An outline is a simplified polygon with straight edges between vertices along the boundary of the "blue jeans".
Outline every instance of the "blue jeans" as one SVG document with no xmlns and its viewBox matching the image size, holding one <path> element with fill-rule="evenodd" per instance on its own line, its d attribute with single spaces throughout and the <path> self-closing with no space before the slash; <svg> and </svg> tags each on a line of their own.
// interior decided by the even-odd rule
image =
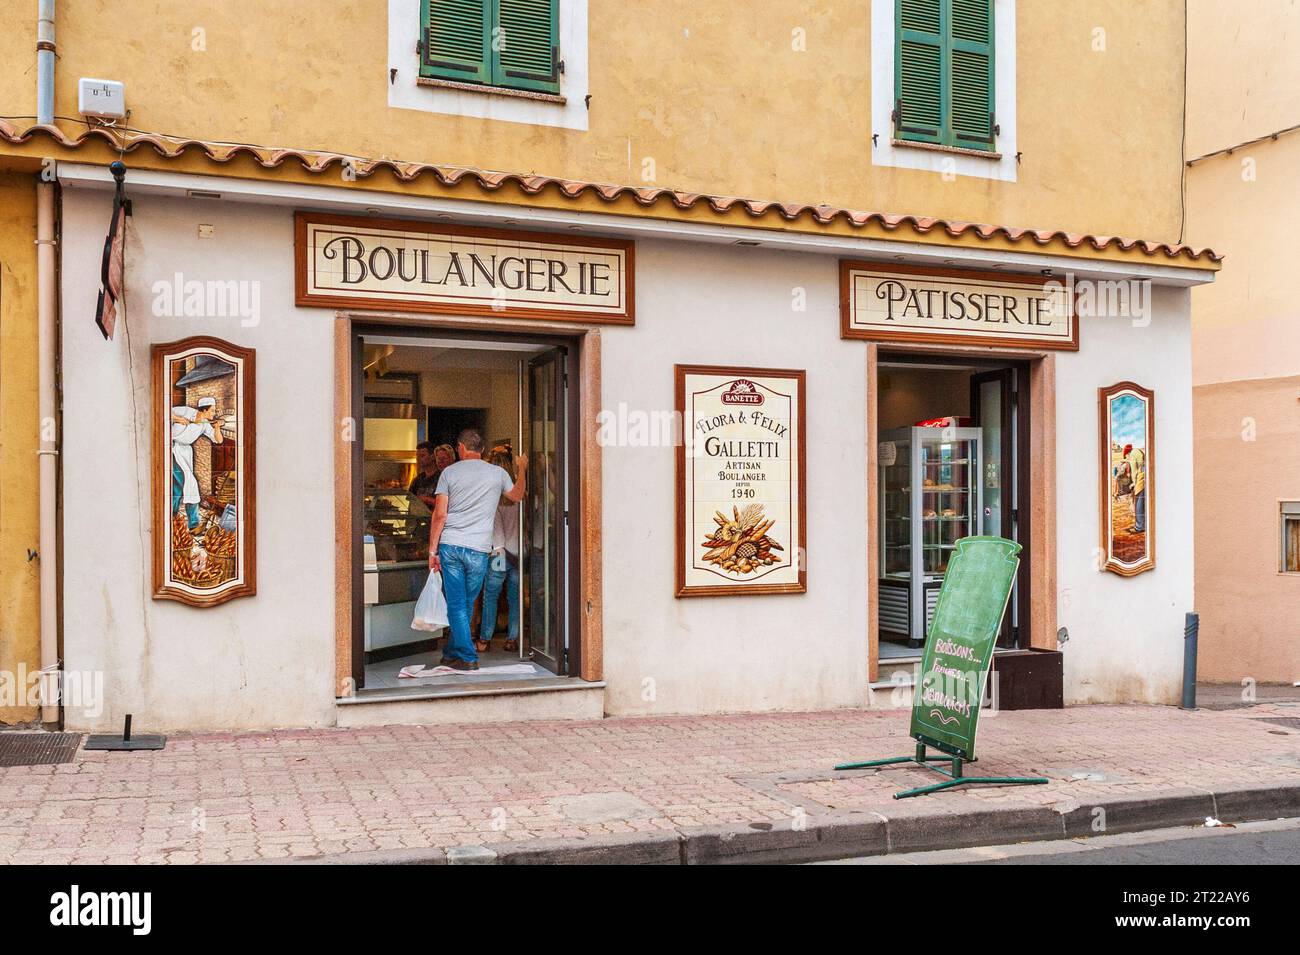
<svg viewBox="0 0 1300 955">
<path fill-rule="evenodd" d="M 1136 532 L 1144 532 L 1146 525 L 1146 489 L 1136 494 L 1134 501 L 1134 527 Z"/>
<path fill-rule="evenodd" d="M 493 554 L 490 559 L 483 593 L 484 597 L 479 637 L 480 641 L 488 641 L 495 631 L 500 593 L 504 584 L 506 591 L 509 619 L 508 632 L 510 641 L 517 641 L 519 633 L 519 573 L 517 561 L 512 564 L 504 554 Z"/>
<path fill-rule="evenodd" d="M 183 495 L 183 473 L 179 465 L 173 461 L 172 470 L 172 514 L 181 508 L 181 499 Z M 188 528 L 192 530 L 197 526 L 199 521 L 198 512 L 198 504 L 185 504 Z"/>
<path fill-rule="evenodd" d="M 444 659 L 454 659 L 469 662 L 477 662 L 477 654 L 472 641 L 470 625 L 473 607 L 483 586 L 489 563 L 489 554 L 454 545 L 440 544 L 438 548 L 444 594 L 446 598 L 451 633 L 443 652 Z"/>
</svg>

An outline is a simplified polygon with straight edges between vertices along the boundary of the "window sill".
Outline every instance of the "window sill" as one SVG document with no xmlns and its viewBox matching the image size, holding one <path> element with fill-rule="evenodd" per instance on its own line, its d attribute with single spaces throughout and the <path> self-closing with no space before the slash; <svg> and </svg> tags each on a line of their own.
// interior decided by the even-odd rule
<svg viewBox="0 0 1300 955">
<path fill-rule="evenodd" d="M 893 147 L 900 147 L 982 158 L 997 161 L 1003 158 L 1001 152 L 980 150 L 941 144 L 902 140 L 895 138 L 890 140 Z"/>
<path fill-rule="evenodd" d="M 416 81 L 419 86 L 445 89 L 489 95 L 524 99 L 561 105 L 567 104 L 567 98 L 562 95 L 535 91 L 513 89 L 419 76 Z"/>
</svg>

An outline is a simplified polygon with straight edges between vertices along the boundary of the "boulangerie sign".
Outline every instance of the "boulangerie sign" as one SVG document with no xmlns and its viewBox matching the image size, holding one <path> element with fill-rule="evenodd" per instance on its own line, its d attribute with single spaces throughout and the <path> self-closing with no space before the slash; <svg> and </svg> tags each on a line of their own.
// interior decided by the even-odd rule
<svg viewBox="0 0 1300 955">
<path fill-rule="evenodd" d="M 984 344 L 1016 348 L 1078 350 L 1078 318 L 1073 287 L 1060 279 L 973 270 L 939 270 L 909 266 L 843 261 L 841 265 L 841 338 L 894 342 L 930 342 L 946 344 Z"/>
<path fill-rule="evenodd" d="M 677 449 L 677 593 L 678 597 L 802 592 L 806 590 L 804 564 L 805 532 L 804 371 L 680 365 L 676 366 L 677 411 L 681 415 L 683 438 Z"/>
<path fill-rule="evenodd" d="M 296 215 L 296 302 L 303 306 L 354 307 L 465 314 L 533 317 L 633 325 L 633 243 L 626 241 L 483 229 L 399 220 L 300 213 Z"/>
</svg>

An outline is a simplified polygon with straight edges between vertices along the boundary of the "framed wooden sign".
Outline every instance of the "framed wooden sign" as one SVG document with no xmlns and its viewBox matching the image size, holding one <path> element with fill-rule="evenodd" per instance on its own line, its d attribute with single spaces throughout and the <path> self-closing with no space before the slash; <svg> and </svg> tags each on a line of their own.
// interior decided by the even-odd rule
<svg viewBox="0 0 1300 955">
<path fill-rule="evenodd" d="M 683 426 L 676 457 L 676 596 L 681 597 L 805 592 L 806 463 L 804 440 L 805 408 L 805 371 L 799 370 L 676 365 L 676 408 Z"/>
<path fill-rule="evenodd" d="M 297 305 L 534 318 L 593 323 L 634 325 L 634 244 L 628 241 L 553 234 L 464 227 L 405 220 L 333 215 L 300 212 L 295 215 L 295 280 Z"/>
<path fill-rule="evenodd" d="M 1125 576 L 1135 575 L 1155 567 L 1154 395 L 1152 391 L 1134 383 L 1125 381 L 1099 390 L 1100 493 L 1101 569 Z"/>
<path fill-rule="evenodd" d="M 255 352 L 211 337 L 195 337 L 152 347 L 152 441 L 153 579 L 155 599 L 171 599 L 197 606 L 210 606 L 255 593 Z"/>
<path fill-rule="evenodd" d="M 884 264 L 861 261 L 841 261 L 841 338 L 889 342 L 924 342 L 954 345 L 983 345 L 1029 349 L 1079 350 L 1079 324 L 1074 289 L 1060 279 L 1000 272 Z"/>
</svg>

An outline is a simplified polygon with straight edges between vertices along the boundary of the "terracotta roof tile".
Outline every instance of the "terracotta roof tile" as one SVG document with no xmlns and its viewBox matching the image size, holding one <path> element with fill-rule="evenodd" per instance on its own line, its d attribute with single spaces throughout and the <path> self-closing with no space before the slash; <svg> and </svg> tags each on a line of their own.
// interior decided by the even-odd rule
<svg viewBox="0 0 1300 955">
<path fill-rule="evenodd" d="M 756 220 L 774 214 L 790 222 L 806 216 L 824 226 L 840 219 L 857 229 L 875 223 L 890 231 L 905 229 L 923 235 L 939 228 L 954 239 L 972 233 L 983 239 L 1004 238 L 1014 244 L 1027 239 L 1042 247 L 1059 242 L 1074 250 L 1086 244 L 1098 252 L 1114 247 L 1126 252 L 1136 249 L 1148 256 L 1220 262 L 1222 256 L 1207 248 L 1066 231 L 1034 230 L 929 217 L 854 210 L 825 204 L 813 205 L 700 194 L 655 187 L 637 187 L 388 159 L 369 159 L 334 153 L 211 142 L 145 133 L 128 133 L 95 127 L 71 136 L 57 126 L 33 125 L 23 130 L 0 118 L 0 141 L 20 145 L 42 136 L 68 149 L 76 149 L 97 138 L 125 154 L 147 147 L 163 158 L 174 159 L 193 150 L 202 153 L 215 163 L 226 163 L 246 155 L 265 168 L 274 168 L 293 160 L 312 173 L 322 173 L 334 166 L 350 166 L 358 179 L 386 170 L 405 183 L 429 174 L 443 185 L 454 186 L 467 179 L 492 192 L 512 183 L 527 195 L 536 195 L 553 186 L 564 196 L 574 200 L 589 192 L 610 203 L 626 195 L 647 208 L 667 198 L 678 209 L 690 210 L 702 201 L 719 215 L 739 206 Z"/>
</svg>

